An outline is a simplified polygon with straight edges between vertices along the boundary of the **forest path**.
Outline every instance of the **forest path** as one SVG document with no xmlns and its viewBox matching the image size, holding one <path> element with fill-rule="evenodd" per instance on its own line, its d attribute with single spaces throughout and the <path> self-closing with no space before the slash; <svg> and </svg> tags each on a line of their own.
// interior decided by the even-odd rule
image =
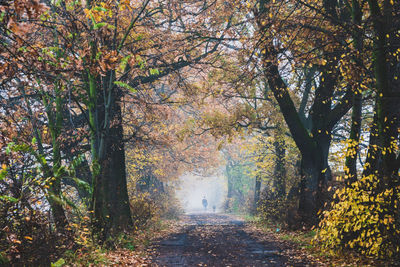
<svg viewBox="0 0 400 267">
<path fill-rule="evenodd" d="M 250 229 L 242 219 L 229 215 L 209 213 L 203 213 L 201 214 L 195 214 L 185 215 L 181 222 L 182 226 L 178 232 L 170 235 L 164 239 L 156 241 L 151 248 L 152 252 L 152 266 L 316 266 L 301 257 L 292 257 L 288 256 L 288 252 L 291 248 L 267 234 L 260 235 Z"/>
</svg>

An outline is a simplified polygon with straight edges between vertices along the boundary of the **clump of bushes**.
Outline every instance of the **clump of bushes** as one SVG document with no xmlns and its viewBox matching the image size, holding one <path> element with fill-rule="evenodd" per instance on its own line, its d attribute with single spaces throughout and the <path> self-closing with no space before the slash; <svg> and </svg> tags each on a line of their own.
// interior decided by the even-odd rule
<svg viewBox="0 0 400 267">
<path fill-rule="evenodd" d="M 361 179 L 350 186 L 337 189 L 334 195 L 334 201 L 330 204 L 330 208 L 322 213 L 318 233 L 314 241 L 319 243 L 324 250 L 331 251 L 339 251 L 347 249 L 355 250 L 365 255 L 383 258 L 388 257 L 398 256 L 400 252 L 400 230 L 399 211 L 400 187 L 396 187 L 389 189 L 384 189 L 378 180 L 376 176 L 370 175 Z"/>
<path fill-rule="evenodd" d="M 228 198 L 225 199 L 222 206 L 224 211 L 230 213 L 247 213 L 253 209 L 254 207 L 253 202 L 254 200 L 253 195 L 250 194 L 242 195 L 237 194 L 232 197 Z"/>
<path fill-rule="evenodd" d="M 46 265 L 65 249 L 71 241 L 71 236 L 66 233 L 61 233 L 56 229 L 49 209 L 49 205 L 44 195 L 43 186 L 35 176 L 29 173 L 21 174 L 18 168 L 13 168 L 9 167 L 7 175 L 0 180 L 0 265 L 18 265 L 22 264 L 31 265 Z"/>
<path fill-rule="evenodd" d="M 286 202 L 286 197 L 284 196 L 279 196 L 271 192 L 264 192 L 261 196 L 261 200 L 259 201 L 258 208 L 259 215 L 260 215 L 262 219 L 276 223 L 281 223 L 285 221 L 286 213 L 287 209 Z"/>
<path fill-rule="evenodd" d="M 139 193 L 131 197 L 130 202 L 131 209 L 132 215 L 132 219 L 134 228 L 137 229 L 145 225 L 151 219 L 157 214 L 156 209 L 156 205 L 152 199 L 150 198 L 150 194 L 146 192 L 144 193 Z"/>
<path fill-rule="evenodd" d="M 4 265 L 8 264 L 13 265 L 25 264 L 32 265 L 50 265 L 51 260 L 53 260 L 70 244 L 71 236 L 56 231 L 53 224 L 49 220 L 49 213 L 27 208 L 21 201 L 12 203 L 0 203 L 0 265 Z"/>
<path fill-rule="evenodd" d="M 136 230 L 146 225 L 152 221 L 157 220 L 161 218 L 166 219 L 177 219 L 183 212 L 183 211 L 178 201 L 173 192 L 166 191 L 164 192 L 157 192 L 156 194 L 152 194 L 148 192 L 138 192 L 132 196 L 130 202 L 134 227 Z"/>
<path fill-rule="evenodd" d="M 183 208 L 182 208 L 180 203 L 173 192 L 166 192 L 168 193 L 163 193 L 158 196 L 158 201 L 159 205 L 158 206 L 160 213 L 161 218 L 168 219 L 178 219 L 181 214 L 182 216 L 183 212 Z"/>
<path fill-rule="evenodd" d="M 273 192 L 269 191 L 264 191 L 258 204 L 257 212 L 260 217 L 262 221 L 280 225 L 282 227 L 293 229 L 296 229 L 302 227 L 298 224 L 299 218 L 297 213 L 298 199 L 296 198 L 288 198 L 284 195 L 279 195 Z"/>
</svg>

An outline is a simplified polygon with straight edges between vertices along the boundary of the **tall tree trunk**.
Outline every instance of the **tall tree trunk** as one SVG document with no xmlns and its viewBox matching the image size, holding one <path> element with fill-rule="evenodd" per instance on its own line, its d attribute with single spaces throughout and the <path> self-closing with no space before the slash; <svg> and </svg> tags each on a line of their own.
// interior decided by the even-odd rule
<svg viewBox="0 0 400 267">
<path fill-rule="evenodd" d="M 339 73 L 337 67 L 340 51 L 324 53 L 321 56 L 329 63 L 323 66 L 318 66 L 318 71 L 321 75 L 310 112 L 311 122 L 311 128 L 307 127 L 303 118 L 299 115 L 289 92 L 290 88 L 284 81 L 280 74 L 279 67 L 279 59 L 281 48 L 274 40 L 273 31 L 269 37 L 265 37 L 262 43 L 264 73 L 270 90 L 272 91 L 288 126 L 291 134 L 302 156 L 302 173 L 301 198 L 304 202 L 300 203 L 299 211 L 304 221 L 317 221 L 317 212 L 321 205 L 321 188 L 331 176 L 328 164 L 328 156 L 331 138 L 332 129 L 351 107 L 352 90 L 347 90 L 346 93 L 336 105 L 332 102 L 338 80 Z M 268 36 L 270 16 L 268 4 L 272 1 L 266 0 L 260 0 L 255 16 L 262 36 Z M 338 2 L 325 0 L 323 4 L 324 11 L 329 14 L 331 20 L 337 21 L 338 17 L 337 14 Z"/>
<path fill-rule="evenodd" d="M 228 160 L 226 167 L 227 185 L 228 183 L 227 198 L 229 199 L 233 197 L 233 184 L 231 170 L 232 172 L 232 163 Z"/>
<path fill-rule="evenodd" d="M 350 145 L 347 151 L 347 155 L 345 163 L 345 168 L 348 177 L 345 181 L 346 185 L 349 186 L 354 182 L 357 181 L 357 158 L 358 154 L 360 137 L 361 133 L 362 109 L 362 93 L 358 91 L 358 88 L 352 88 L 356 91 L 353 97 L 353 104 L 351 122 L 351 127 L 349 141 L 350 141 Z M 352 35 L 354 42 L 354 48 L 359 54 L 359 55 L 363 54 L 363 34 L 361 30 L 362 16 L 362 10 L 360 5 L 359 0 L 352 0 L 352 4 L 351 15 L 353 24 Z M 362 67 L 361 59 L 356 58 L 356 64 Z"/>
<path fill-rule="evenodd" d="M 376 114 L 375 119 L 377 132 L 376 145 L 378 156 L 377 164 L 374 166 L 367 166 L 372 170 L 370 171 L 377 179 L 378 185 L 373 194 L 378 194 L 383 192 L 384 203 L 389 205 L 380 211 L 381 219 L 387 216 L 400 220 L 400 210 L 396 203 L 399 201 L 398 188 L 400 184 L 399 169 L 400 156 L 397 155 L 399 151 L 398 147 L 400 120 L 400 83 L 398 80 L 398 59 L 394 55 L 396 49 L 396 45 L 400 45 L 400 39 L 397 35 L 393 33 L 393 23 L 398 22 L 397 17 L 399 16 L 394 17 L 394 7 L 399 8 L 398 3 L 394 4 L 384 0 L 383 4 L 375 0 L 368 0 L 369 7 L 372 19 L 374 33 L 373 44 L 373 62 L 375 78 L 376 96 L 375 110 Z M 391 235 L 390 239 L 398 246 L 400 243 L 396 229 L 396 222 L 384 229 L 385 234 Z"/>
<path fill-rule="evenodd" d="M 68 223 L 62 203 L 61 196 L 61 180 L 64 175 L 62 167 L 60 143 L 59 137 L 60 137 L 63 120 L 62 115 L 62 100 L 61 93 L 62 89 L 59 81 L 54 82 L 55 100 L 55 110 L 53 110 L 51 97 L 45 92 L 43 92 L 43 102 L 47 113 L 49 129 L 52 140 L 52 150 L 53 166 L 51 167 L 46 164 L 44 166 L 46 177 L 52 177 L 50 182 L 49 193 L 47 199 L 48 199 L 56 226 L 59 231 L 64 232 L 65 228 Z M 42 153 L 41 157 L 45 157 L 45 153 Z"/>
<path fill-rule="evenodd" d="M 279 197 L 285 198 L 286 196 L 286 178 L 285 155 L 286 153 L 284 137 L 279 128 L 279 132 L 275 134 L 274 149 L 275 147 L 275 164 L 273 182 L 273 186 L 275 189 L 276 195 Z"/>
<path fill-rule="evenodd" d="M 394 185 L 399 183 L 398 167 L 395 148 L 399 133 L 398 128 L 400 124 L 400 105 L 397 97 L 400 96 L 399 82 L 397 81 L 398 72 L 396 64 L 397 60 L 390 62 L 390 56 L 395 50 L 395 44 L 400 42 L 398 37 L 389 30 L 393 22 L 393 6 L 387 1 L 381 7 L 376 0 L 368 0 L 368 2 L 371 13 L 374 31 L 374 41 L 373 62 L 377 93 L 376 108 L 376 118 L 378 133 L 378 148 L 381 155 L 382 161 L 378 163 L 378 168 L 376 171 L 382 183 L 383 188 L 393 188 Z"/>
<path fill-rule="evenodd" d="M 363 169 L 362 177 L 365 177 L 374 174 L 378 167 L 378 162 L 380 158 L 380 153 L 378 153 L 377 145 L 378 143 L 378 135 L 377 118 L 377 114 L 374 107 L 374 115 L 372 123 L 370 127 L 369 134 L 369 142 L 366 159 L 364 166 L 364 171 Z"/>
<path fill-rule="evenodd" d="M 60 134 L 62 125 L 62 102 L 60 85 L 56 81 L 55 85 L 56 101 L 56 111 L 52 111 L 52 100 L 44 91 L 42 100 L 45 107 L 47 116 L 50 133 L 52 140 L 53 152 L 52 150 L 53 162 L 52 168 L 45 160 L 46 156 L 36 122 L 36 120 L 33 115 L 31 105 L 26 95 L 24 85 L 20 86 L 27 108 L 29 116 L 30 117 L 33 129 L 33 134 L 36 140 L 38 147 L 37 159 L 43 169 L 44 177 L 50 179 L 49 194 L 45 195 L 49 203 L 51 212 L 55 222 L 57 230 L 64 232 L 68 222 L 65 213 L 64 209 L 60 200 L 61 194 L 61 174 L 57 172 L 61 166 L 61 159 L 60 144 L 58 138 Z M 18 78 L 17 82 L 21 82 Z"/>
<path fill-rule="evenodd" d="M 130 228 L 132 224 L 127 188 L 125 158 L 125 153 L 122 132 L 122 125 L 117 123 L 111 127 L 109 134 L 106 141 L 106 154 L 104 158 L 100 163 L 100 170 L 99 174 L 96 178 L 96 182 L 94 194 L 94 211 L 98 226 L 103 234 L 103 238 L 107 238 L 109 235 L 113 236 L 121 232 Z M 120 113 L 120 108 L 117 108 L 116 112 Z"/>
<path fill-rule="evenodd" d="M 259 202 L 260 198 L 261 188 L 262 180 L 260 174 L 257 174 L 255 178 L 255 184 L 254 195 L 253 212 L 256 213 L 259 206 Z"/>
<path fill-rule="evenodd" d="M 347 151 L 347 156 L 345 162 L 346 171 L 348 176 L 345 181 L 348 187 L 353 182 L 357 181 L 357 160 L 361 130 L 361 121 L 362 101 L 362 97 L 361 93 L 355 93 L 353 100 L 353 107 L 352 114 L 350 135 L 349 139 L 350 143 L 349 147 Z"/>
<path fill-rule="evenodd" d="M 322 193 L 322 189 L 328 179 L 326 174 L 330 172 L 327 162 L 329 148 L 330 144 L 328 141 L 318 146 L 321 147 L 313 151 L 308 155 L 303 155 L 301 160 L 300 169 L 301 180 L 300 183 L 300 192 L 298 213 L 302 220 L 306 225 L 314 225 L 318 222 L 317 213 L 323 207 L 324 201 Z M 321 153 L 322 149 L 325 153 Z"/>
<path fill-rule="evenodd" d="M 301 174 L 300 191 L 299 204 L 298 213 L 303 223 L 314 225 L 317 221 L 316 215 L 318 211 L 317 201 L 318 183 L 318 173 L 317 168 L 313 159 L 311 158 L 302 157 L 301 163 L 301 167 L 300 176 Z"/>
<path fill-rule="evenodd" d="M 122 91 L 113 84 L 114 71 L 110 71 L 106 77 L 100 79 L 88 74 L 88 90 L 90 102 L 89 105 L 89 118 L 91 125 L 91 138 L 93 169 L 92 173 L 93 177 L 93 182 L 92 209 L 94 213 L 94 229 L 99 235 L 100 239 L 104 241 L 111 236 L 115 236 L 132 226 L 132 222 L 127 187 L 124 144 L 123 139 L 122 111 L 120 104 L 122 96 Z M 98 90 L 102 87 L 103 90 Z"/>
</svg>

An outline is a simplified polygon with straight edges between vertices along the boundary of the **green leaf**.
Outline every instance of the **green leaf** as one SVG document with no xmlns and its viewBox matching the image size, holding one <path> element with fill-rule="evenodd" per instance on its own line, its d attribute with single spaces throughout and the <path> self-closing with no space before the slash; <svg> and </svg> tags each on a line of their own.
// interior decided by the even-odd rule
<svg viewBox="0 0 400 267">
<path fill-rule="evenodd" d="M 60 166 L 59 168 L 54 170 L 54 175 L 55 177 L 59 177 L 63 175 L 64 173 L 65 175 L 65 168 L 64 166 Z"/>
<path fill-rule="evenodd" d="M 96 55 L 95 59 L 98 60 L 102 54 L 103 53 L 99 51 L 99 52 L 96 53 Z"/>
<path fill-rule="evenodd" d="M 81 165 L 85 158 L 84 154 L 81 154 L 79 155 L 72 160 L 72 167 L 74 170 Z"/>
<path fill-rule="evenodd" d="M 92 22 L 94 26 L 95 27 L 97 23 L 96 22 L 93 15 L 91 13 L 90 16 Z"/>
<path fill-rule="evenodd" d="M 144 69 L 146 67 L 146 63 L 145 60 L 144 60 L 139 56 L 141 55 L 137 55 L 136 57 L 136 61 L 138 64 L 140 69 Z"/>
<path fill-rule="evenodd" d="M 107 23 L 107 28 L 113 30 L 117 28 L 113 25 Z"/>
<path fill-rule="evenodd" d="M 5 11 L 2 11 L 0 17 L 0 22 L 3 22 L 5 15 L 6 14 Z"/>
<path fill-rule="evenodd" d="M 104 22 L 101 23 L 98 23 L 94 25 L 94 29 L 96 30 L 109 24 L 106 23 Z"/>
<path fill-rule="evenodd" d="M 9 260 L 6 255 L 3 251 L 0 251 L 0 265 L 4 265 L 4 266 L 9 263 Z"/>
<path fill-rule="evenodd" d="M 10 196 L 4 195 L 0 195 L 0 200 L 11 202 L 15 203 L 19 201 L 18 199 Z"/>
<path fill-rule="evenodd" d="M 136 41 L 139 41 L 143 39 L 143 34 L 139 34 L 136 38 Z"/>
<path fill-rule="evenodd" d="M 54 193 L 49 192 L 48 195 L 51 200 L 60 205 L 64 205 L 65 203 L 61 198 L 53 194 Z"/>
<path fill-rule="evenodd" d="M 1 169 L 0 172 L 0 180 L 4 180 L 8 173 L 7 169 Z"/>
<path fill-rule="evenodd" d="M 51 267 L 61 267 L 66 263 L 64 259 L 62 258 L 60 258 L 60 259 L 55 262 L 56 263 L 51 263 Z"/>
<path fill-rule="evenodd" d="M 52 3 L 54 5 L 57 7 L 60 7 L 61 5 L 61 0 L 53 0 Z"/>
<path fill-rule="evenodd" d="M 14 142 L 10 142 L 10 144 L 9 142 L 6 148 L 6 153 L 7 155 L 11 153 L 13 146 L 14 148 L 15 143 Z"/>
<path fill-rule="evenodd" d="M 91 190 L 89 183 L 78 178 L 74 177 L 75 178 L 72 178 L 75 182 L 78 187 L 84 190 L 89 193 L 90 193 L 90 188 Z"/>
<path fill-rule="evenodd" d="M 136 93 L 137 91 L 137 90 L 130 86 L 130 85 L 120 81 L 115 81 L 114 84 L 121 87 L 129 90 L 133 93 Z"/>
<path fill-rule="evenodd" d="M 105 12 L 109 11 L 107 9 L 103 7 L 98 6 L 93 8 L 93 9 L 97 11 L 101 11 Z"/>
<path fill-rule="evenodd" d="M 160 73 L 158 69 L 153 69 L 151 68 L 149 69 L 150 75 L 159 75 L 159 73 Z"/>
<path fill-rule="evenodd" d="M 121 64 L 120 62 L 119 69 L 123 72 L 124 72 L 127 65 L 128 64 L 128 60 L 130 59 L 132 55 L 129 55 L 121 59 Z"/>
</svg>

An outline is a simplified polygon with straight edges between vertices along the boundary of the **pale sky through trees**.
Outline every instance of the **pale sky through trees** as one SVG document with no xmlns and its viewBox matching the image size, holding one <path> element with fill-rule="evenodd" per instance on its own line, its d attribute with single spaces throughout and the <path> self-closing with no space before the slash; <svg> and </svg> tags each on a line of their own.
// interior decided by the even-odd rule
<svg viewBox="0 0 400 267">
<path fill-rule="evenodd" d="M 208 202 L 208 212 L 212 211 L 212 206 L 216 205 L 218 211 L 222 206 L 226 198 L 227 193 L 226 178 L 222 172 L 206 177 L 204 177 L 191 174 L 185 174 L 180 177 L 180 186 L 178 186 L 178 190 L 176 192 L 177 197 L 180 201 L 182 206 L 187 213 L 203 211 L 202 201 L 204 195 Z"/>
</svg>

